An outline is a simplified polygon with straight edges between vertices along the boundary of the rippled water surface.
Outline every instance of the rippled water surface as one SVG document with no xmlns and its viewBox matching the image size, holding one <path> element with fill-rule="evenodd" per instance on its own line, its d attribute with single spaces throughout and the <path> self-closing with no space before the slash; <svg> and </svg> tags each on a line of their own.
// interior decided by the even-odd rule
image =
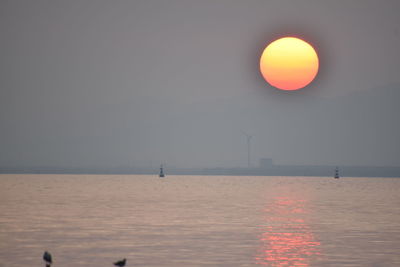
<svg viewBox="0 0 400 267">
<path fill-rule="evenodd" d="M 400 266 L 400 178 L 342 178 L 337 180 L 325 177 L 234 177 L 212 176 L 169 176 L 163 180 L 155 176 L 113 175 L 0 175 L 0 266 L 44 266 L 41 258 L 45 249 L 53 254 L 54 267 L 85 266 L 112 266 L 112 262 L 127 257 L 127 266 L 359 266 Z"/>
</svg>

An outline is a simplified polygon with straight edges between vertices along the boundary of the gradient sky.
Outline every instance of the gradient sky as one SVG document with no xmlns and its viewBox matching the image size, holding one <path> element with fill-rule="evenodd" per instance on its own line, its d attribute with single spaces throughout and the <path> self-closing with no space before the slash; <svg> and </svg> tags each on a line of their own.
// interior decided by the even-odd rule
<svg viewBox="0 0 400 267">
<path fill-rule="evenodd" d="M 156 166 L 161 162 L 179 167 L 247 166 L 246 138 L 242 130 L 252 135 L 252 164 L 257 166 L 259 158 L 271 158 L 278 164 L 385 165 L 400 166 L 399 116 L 400 84 L 400 0 L 376 1 L 342 1 L 192 0 L 173 0 L 111 1 L 99 0 L 37 1 L 3 0 L 0 4 L 0 126 L 0 167 L 52 166 L 77 167 Z M 278 91 L 265 82 L 259 72 L 259 57 L 268 42 L 286 35 L 298 36 L 311 43 L 320 55 L 320 73 L 310 86 L 295 92 Z"/>
</svg>

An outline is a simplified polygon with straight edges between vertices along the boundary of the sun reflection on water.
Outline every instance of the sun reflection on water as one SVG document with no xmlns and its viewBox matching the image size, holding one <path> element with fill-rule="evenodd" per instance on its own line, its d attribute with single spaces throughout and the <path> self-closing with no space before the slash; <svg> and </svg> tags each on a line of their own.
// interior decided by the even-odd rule
<svg viewBox="0 0 400 267">
<path fill-rule="evenodd" d="M 306 201 L 286 197 L 282 198 L 278 198 L 264 210 L 265 214 L 265 226 L 263 226 L 263 232 L 260 237 L 261 247 L 256 259 L 256 264 L 280 267 L 287 266 L 309 266 L 311 260 L 320 254 L 319 249 L 320 243 L 316 241 L 311 229 L 307 223 Z"/>
</svg>

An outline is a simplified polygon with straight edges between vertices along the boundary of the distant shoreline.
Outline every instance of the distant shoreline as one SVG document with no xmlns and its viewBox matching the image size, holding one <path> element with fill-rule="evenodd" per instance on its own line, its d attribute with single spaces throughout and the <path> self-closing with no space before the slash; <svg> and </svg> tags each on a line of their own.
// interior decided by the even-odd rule
<svg viewBox="0 0 400 267">
<path fill-rule="evenodd" d="M 166 175 L 204 175 L 227 176 L 307 176 L 330 177 L 334 175 L 334 170 L 336 166 L 311 166 L 289 165 L 273 165 L 263 168 L 189 168 L 185 169 L 181 168 L 165 168 Z M 72 174 L 123 175 L 158 175 L 158 168 L 60 168 L 40 167 L 20 168 L 3 168 L 0 168 L 0 174 Z M 345 177 L 400 177 L 400 167 L 356 166 L 339 166 L 340 176 Z"/>
</svg>

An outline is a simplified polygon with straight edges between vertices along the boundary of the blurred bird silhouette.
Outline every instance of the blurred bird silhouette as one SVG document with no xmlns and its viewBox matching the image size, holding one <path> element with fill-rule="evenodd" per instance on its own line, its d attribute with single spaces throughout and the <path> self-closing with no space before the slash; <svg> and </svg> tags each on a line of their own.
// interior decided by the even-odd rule
<svg viewBox="0 0 400 267">
<path fill-rule="evenodd" d="M 125 258 L 122 260 L 118 261 L 114 263 L 114 265 L 120 267 L 124 267 L 126 263 L 126 259 Z"/>
<path fill-rule="evenodd" d="M 46 267 L 50 267 L 52 263 L 52 257 L 50 253 L 46 251 L 45 251 L 43 255 L 43 259 L 46 263 Z"/>
</svg>

